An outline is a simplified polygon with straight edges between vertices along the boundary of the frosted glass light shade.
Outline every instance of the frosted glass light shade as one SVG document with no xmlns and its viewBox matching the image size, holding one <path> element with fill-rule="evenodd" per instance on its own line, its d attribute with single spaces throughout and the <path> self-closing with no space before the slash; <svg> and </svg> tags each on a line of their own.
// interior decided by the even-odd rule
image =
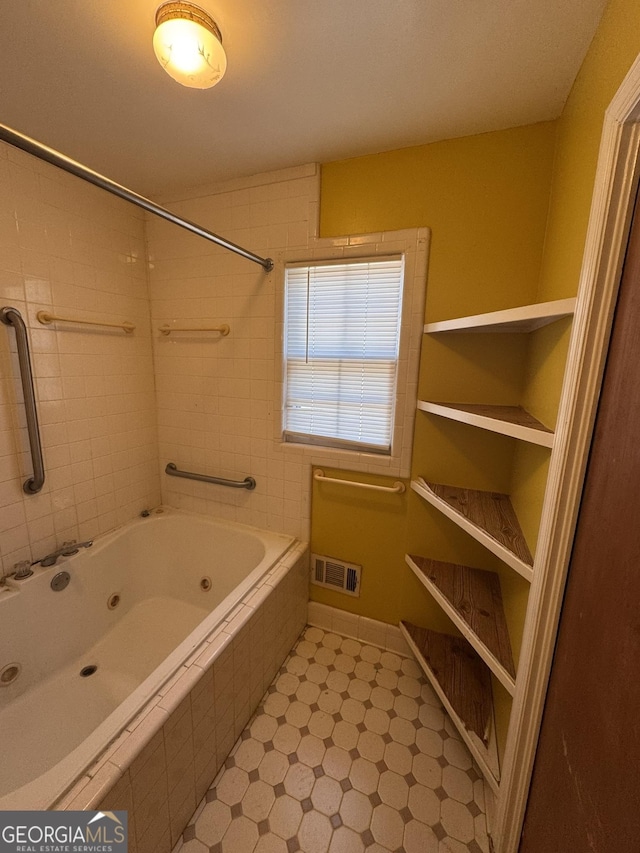
<svg viewBox="0 0 640 853">
<path fill-rule="evenodd" d="M 220 81 L 226 70 L 227 62 L 220 32 L 214 21 L 203 9 L 186 2 L 168 2 L 159 7 L 156 13 L 156 28 L 153 39 L 154 51 L 158 60 L 167 73 L 176 81 L 187 87 L 203 89 L 212 87 Z"/>
</svg>

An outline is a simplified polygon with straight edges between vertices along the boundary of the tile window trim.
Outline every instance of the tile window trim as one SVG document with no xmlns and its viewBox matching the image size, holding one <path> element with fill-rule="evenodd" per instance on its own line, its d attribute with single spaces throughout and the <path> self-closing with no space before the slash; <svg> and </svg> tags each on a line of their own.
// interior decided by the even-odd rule
<svg viewBox="0 0 640 853">
<path fill-rule="evenodd" d="M 314 464 L 349 468 L 353 470 L 399 477 L 409 477 L 410 470 L 413 430 L 417 392 L 420 349 L 424 320 L 427 267 L 430 233 L 427 227 L 371 234 L 311 239 L 308 248 L 278 252 L 274 259 L 275 265 L 273 273 L 276 285 L 275 384 L 273 398 L 275 402 L 272 418 L 273 439 L 284 454 Z M 394 442 L 391 455 L 287 442 L 282 439 L 282 410 L 284 395 L 284 273 L 286 264 L 333 260 L 383 257 L 392 254 L 404 254 L 405 271 L 394 427 Z"/>
</svg>

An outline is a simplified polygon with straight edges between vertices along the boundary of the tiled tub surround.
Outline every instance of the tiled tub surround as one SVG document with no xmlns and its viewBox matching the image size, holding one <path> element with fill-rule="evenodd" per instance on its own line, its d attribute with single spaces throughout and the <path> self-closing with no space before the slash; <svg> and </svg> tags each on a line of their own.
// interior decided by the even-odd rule
<svg viewBox="0 0 640 853">
<path fill-rule="evenodd" d="M 224 767 L 199 806 L 174 853 L 387 853 L 488 853 L 482 778 L 437 698 L 412 659 L 309 626 L 285 662 L 253 720 L 242 733 Z"/>
<path fill-rule="evenodd" d="M 164 201 L 171 209 L 276 262 L 270 274 L 247 261 L 154 218 L 147 221 L 151 304 L 157 388 L 160 467 L 173 460 L 179 468 L 238 479 L 250 474 L 257 479 L 256 491 L 221 489 L 197 482 L 161 476 L 163 503 L 290 534 L 305 540 L 309 537 L 311 465 L 322 465 L 396 477 L 409 475 L 419 356 L 424 318 L 424 294 L 429 236 L 427 228 L 334 238 L 318 238 L 319 168 L 312 164 L 191 191 Z M 281 443 L 283 297 L 284 263 L 303 260 L 378 256 L 405 252 L 405 285 L 397 393 L 398 407 L 393 456 Z M 228 322 L 230 335 L 181 333 L 164 336 L 157 329 L 164 324 L 195 327 Z"/>
<path fill-rule="evenodd" d="M 144 213 L 131 205 L 4 143 L 0 143 L 0 306 L 11 305 L 21 312 L 29 331 L 47 482 L 37 496 L 25 495 L 21 485 L 31 472 L 13 328 L 0 326 L 0 573 L 8 573 L 17 560 L 40 558 L 68 538 L 85 539 L 110 530 L 134 518 L 145 507 L 160 504 L 154 383 L 147 274 Z M 42 326 L 35 317 L 39 310 L 85 319 L 113 322 L 131 321 L 137 326 L 134 333 L 66 324 Z"/>
<path fill-rule="evenodd" d="M 160 471 L 169 460 L 184 469 L 236 479 L 251 475 L 258 481 L 255 491 L 225 489 L 161 474 L 162 502 L 193 511 L 202 512 L 307 539 L 310 510 L 308 471 L 296 455 L 286 458 L 273 444 L 276 315 L 275 276 L 244 259 L 153 217 L 146 222 L 153 340 L 155 357 Z M 315 164 L 232 181 L 211 187 L 198 187 L 162 200 L 170 209 L 267 258 L 288 247 L 305 247 L 317 231 L 320 171 Z M 194 327 L 229 323 L 230 335 L 183 333 L 162 336 L 157 329 L 163 324 Z"/>
<path fill-rule="evenodd" d="M 308 539 L 310 512 L 310 469 L 315 464 L 396 477 L 408 474 L 419 347 L 423 321 L 423 297 L 428 238 L 425 229 L 326 239 L 318 239 L 319 167 L 312 164 L 191 191 L 164 200 L 169 207 L 277 262 L 272 273 L 155 217 L 146 218 L 137 208 L 0 142 L 0 304 L 14 305 L 25 316 L 31 344 L 47 477 L 42 493 L 26 497 L 21 484 L 31 472 L 12 328 L 0 326 L 0 569 L 7 575 L 18 560 L 39 558 L 68 538 L 86 539 L 129 521 L 146 507 L 161 503 Z M 282 268 L 286 261 L 396 253 L 407 248 L 408 289 L 403 300 L 403 330 L 398 396 L 403 424 L 396 432 L 397 458 L 284 444 L 280 441 Z M 183 469 L 240 479 L 251 473 L 257 480 L 256 491 L 234 490 L 164 475 L 168 460 Z M 135 322 L 134 334 L 63 323 L 42 327 L 35 318 L 39 310 L 94 320 Z M 230 335 L 158 332 L 162 324 L 196 326 L 229 322 Z"/>
<path fill-rule="evenodd" d="M 307 572 L 305 547 L 288 537 L 161 508 L 145 519 L 141 519 L 97 541 L 93 548 L 64 560 L 0 591 L 3 664 L 20 664 L 20 676 L 0 691 L 0 726 L 13 737 L 3 740 L 1 808 L 48 808 L 67 792 L 66 801 L 85 796 L 122 775 L 125 757 L 139 746 L 142 731 L 151 736 L 150 727 L 161 728 L 176 699 L 182 701 L 229 642 L 243 646 L 244 664 L 234 662 L 234 707 L 229 746 L 256 706 L 266 686 L 306 620 Z M 49 587 L 53 575 L 66 570 L 72 579 L 66 589 L 56 593 Z M 246 632 L 261 635 L 256 654 L 247 654 Z M 82 667 L 95 664 L 97 671 L 88 678 L 79 677 Z M 226 709 L 228 697 L 223 695 L 219 706 Z M 198 779 L 206 768 L 198 766 Z"/>
<path fill-rule="evenodd" d="M 230 613 L 230 621 L 216 630 L 148 707 L 143 711 L 81 781 L 55 808 L 127 810 L 129 818 L 129 853 L 168 853 L 179 839 L 196 806 L 212 782 L 304 626 L 308 592 L 308 555 L 304 545 L 296 545 L 265 578 L 263 582 L 236 612 Z"/>
</svg>

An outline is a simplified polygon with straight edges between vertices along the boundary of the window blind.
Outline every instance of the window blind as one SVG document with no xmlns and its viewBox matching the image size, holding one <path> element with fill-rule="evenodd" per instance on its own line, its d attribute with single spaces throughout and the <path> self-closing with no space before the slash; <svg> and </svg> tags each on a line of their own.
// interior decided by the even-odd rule
<svg viewBox="0 0 640 853">
<path fill-rule="evenodd" d="M 403 280 L 403 257 L 289 266 L 285 273 L 285 355 L 284 440 L 307 441 L 335 446 L 356 446 L 390 453 L 393 428 Z"/>
</svg>

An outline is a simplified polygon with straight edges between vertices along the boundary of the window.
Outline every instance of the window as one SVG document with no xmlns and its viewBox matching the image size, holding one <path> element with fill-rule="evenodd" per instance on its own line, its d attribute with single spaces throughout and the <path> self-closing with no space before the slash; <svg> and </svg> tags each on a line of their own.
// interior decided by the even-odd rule
<svg viewBox="0 0 640 853">
<path fill-rule="evenodd" d="M 391 454 L 394 419 L 404 265 L 402 256 L 286 266 L 285 272 L 285 315 L 283 433 L 285 441 L 302 442 Z"/>
</svg>

